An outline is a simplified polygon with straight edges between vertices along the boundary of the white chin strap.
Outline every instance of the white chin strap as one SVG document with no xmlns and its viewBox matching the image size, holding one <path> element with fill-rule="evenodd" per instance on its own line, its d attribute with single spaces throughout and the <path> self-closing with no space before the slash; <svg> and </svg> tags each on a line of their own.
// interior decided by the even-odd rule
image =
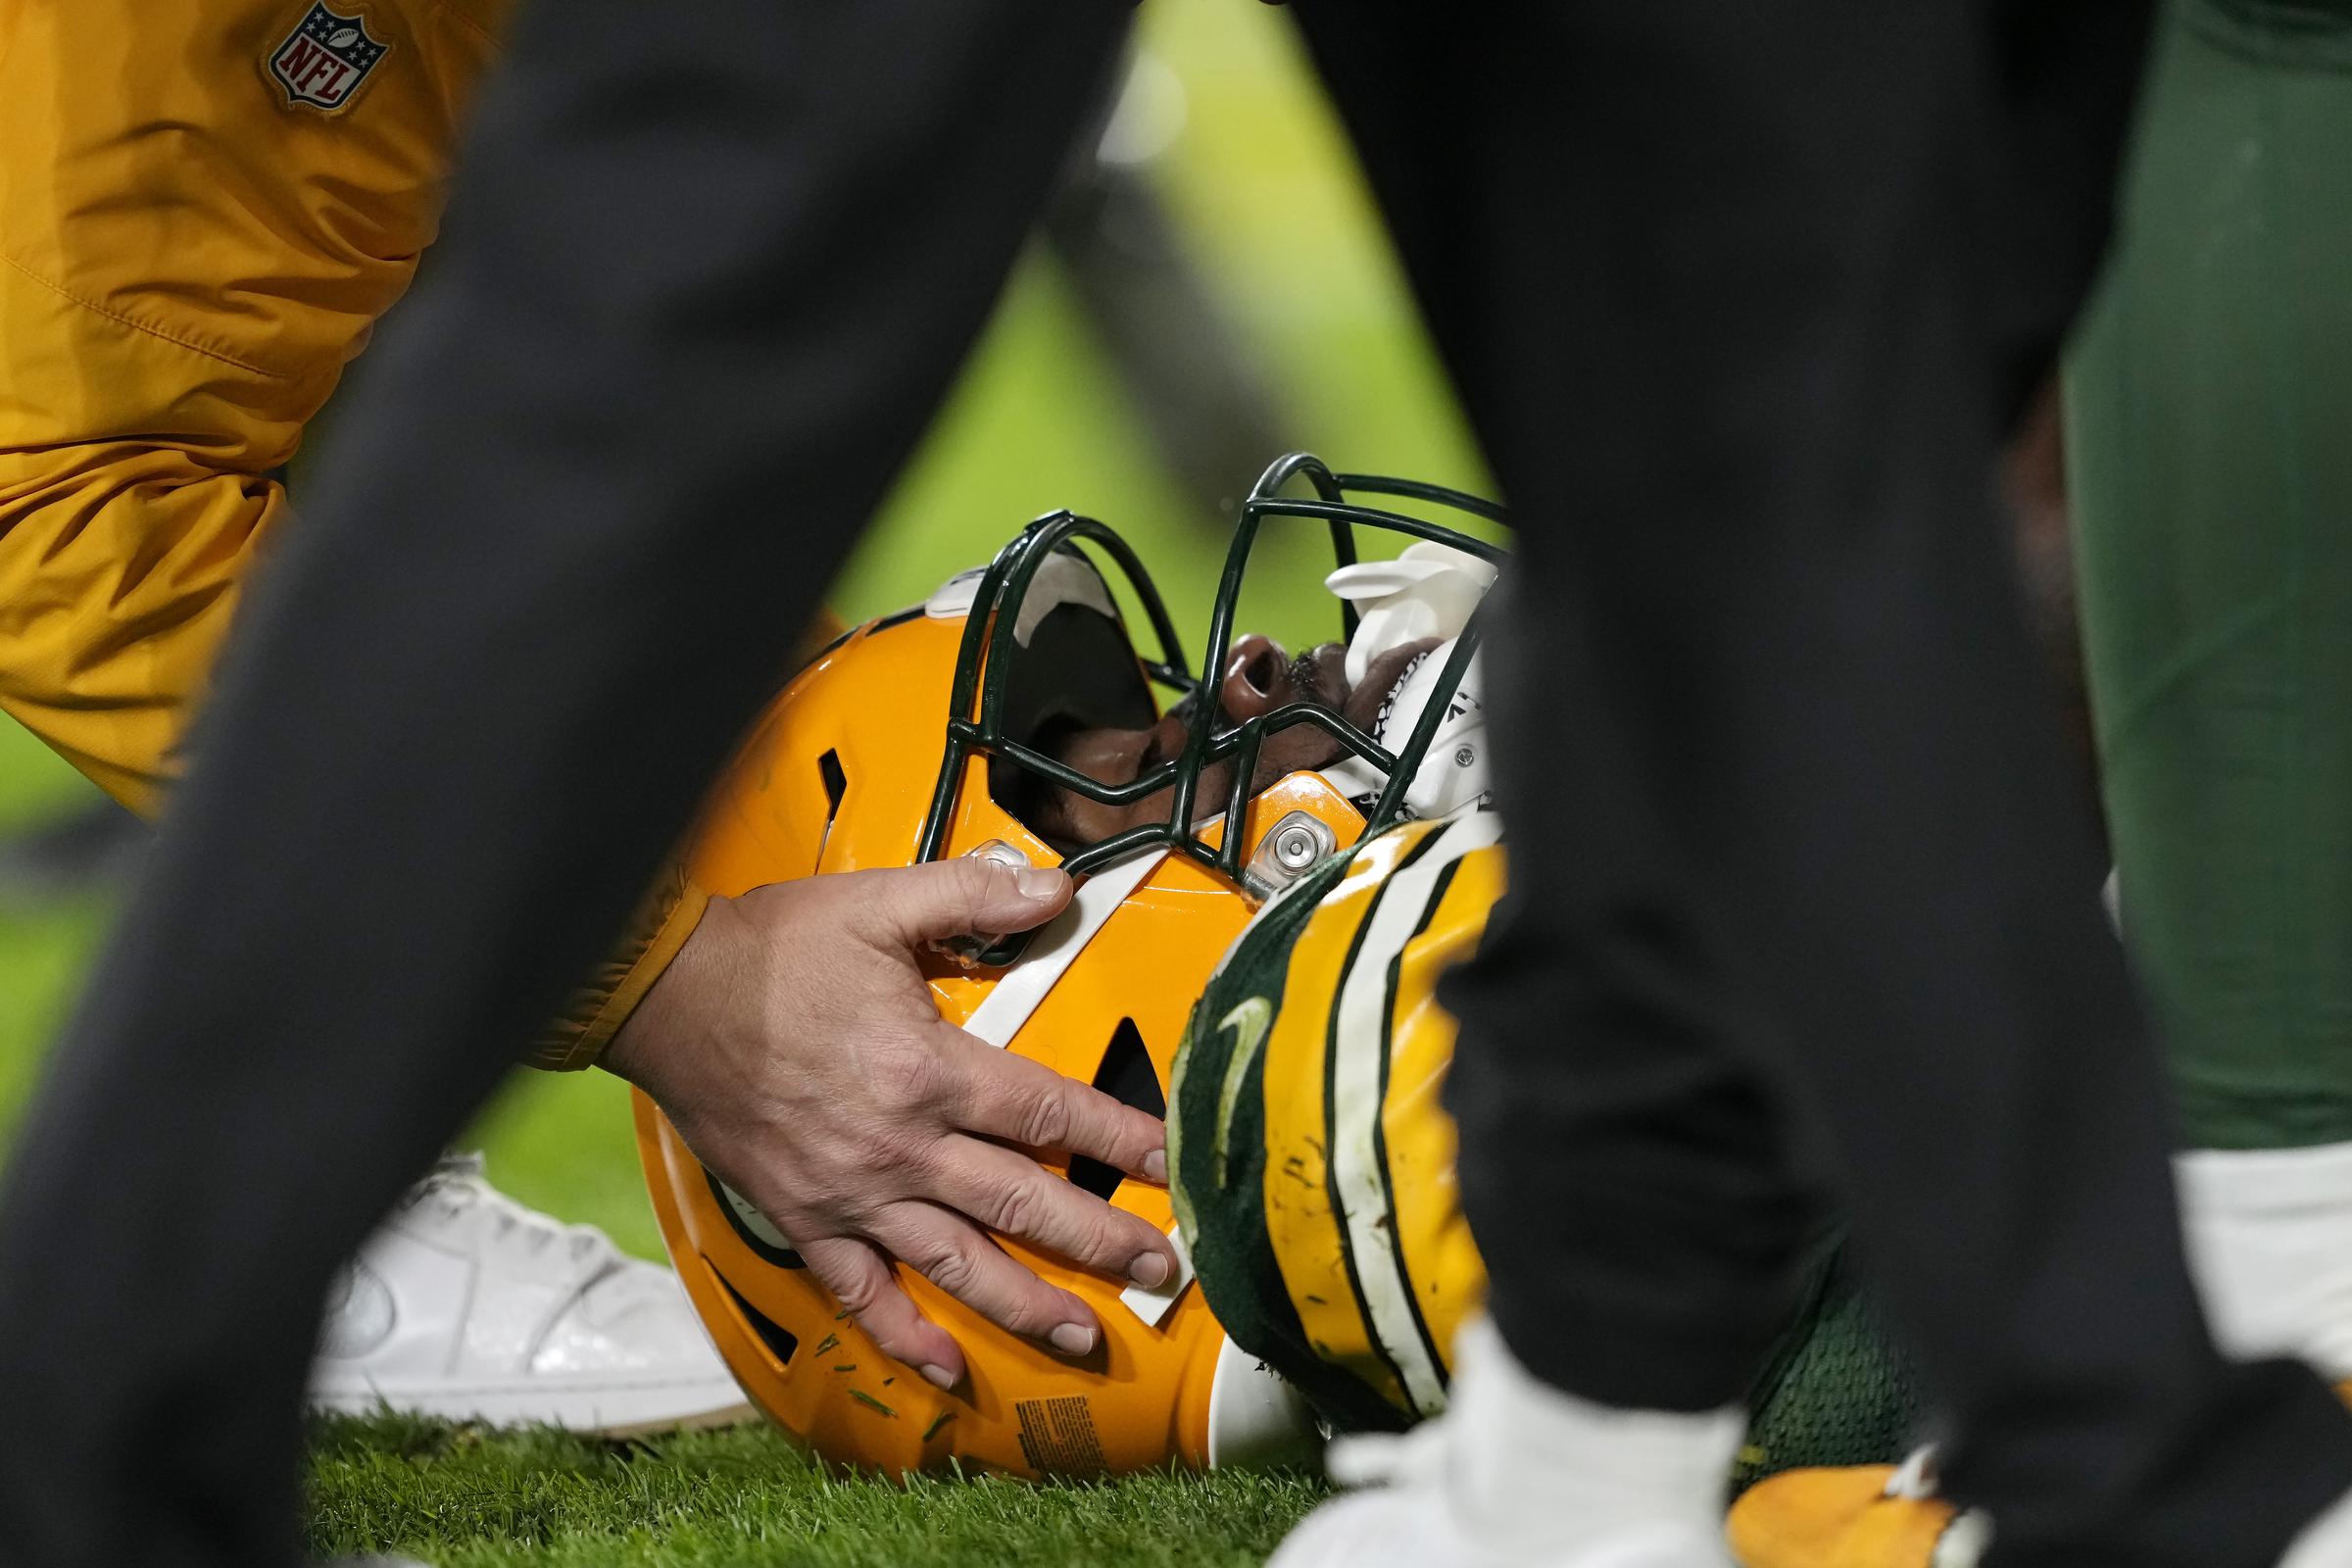
<svg viewBox="0 0 2352 1568">
<path fill-rule="evenodd" d="M 1387 695 L 1372 727 L 1373 738 L 1393 753 L 1403 745 L 1437 694 L 1439 680 L 1470 616 L 1494 579 L 1494 569 L 1483 561 L 1441 544 L 1418 540 L 1394 561 L 1363 563 L 1337 569 L 1326 578 L 1326 587 L 1357 609 L 1358 626 L 1347 649 L 1346 671 L 1350 687 L 1362 684 L 1378 658 L 1412 643 L 1436 638 L 1440 644 L 1410 665 Z M 1416 818 L 1440 817 L 1479 803 L 1489 791 L 1482 663 L 1475 656 L 1454 690 L 1404 799 L 1405 812 Z M 1348 758 L 1322 770 L 1327 779 L 1353 799 L 1377 796 L 1389 783 L 1386 773 L 1359 759 Z"/>
<path fill-rule="evenodd" d="M 1382 654 L 1414 641 L 1454 639 L 1460 632 L 1495 578 L 1495 568 L 1478 558 L 1434 541 L 1415 541 L 1395 561 L 1360 563 L 1336 569 L 1325 578 L 1326 589 L 1356 608 L 1359 625 L 1347 650 L 1346 674 L 1351 688 L 1364 682 L 1372 662 Z"/>
<path fill-rule="evenodd" d="M 1490 792 L 1480 657 L 1474 654 L 1453 693 L 1402 800 L 1407 816 L 1420 819 L 1441 817 L 1479 804 Z M 1452 639 L 1426 653 L 1409 667 L 1388 699 L 1372 732 L 1374 739 L 1394 753 L 1404 745 L 1438 692 L 1439 676 L 1458 644 Z M 1353 800 L 1378 796 L 1389 782 L 1387 774 L 1361 759 L 1348 757 L 1320 770 L 1333 785 Z"/>
</svg>

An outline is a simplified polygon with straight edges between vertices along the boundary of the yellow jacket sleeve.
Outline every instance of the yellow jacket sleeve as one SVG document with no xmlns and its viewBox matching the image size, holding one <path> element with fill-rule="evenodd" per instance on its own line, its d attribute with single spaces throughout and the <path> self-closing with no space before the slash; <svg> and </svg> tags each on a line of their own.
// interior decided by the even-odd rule
<svg viewBox="0 0 2352 1568">
<path fill-rule="evenodd" d="M 338 0 L 346 17 L 314 0 L 198 0 L 149 7 L 119 0 L 0 0 L 0 704 L 121 801 L 152 812 L 254 556 L 287 511 L 278 469 L 433 238 L 462 111 L 492 52 L 510 0 Z"/>
<path fill-rule="evenodd" d="M 149 7 L 122 0 L 0 0 L 0 704 L 107 791 L 143 814 L 157 810 L 251 564 L 288 510 L 278 471 L 434 238 L 463 116 L 514 0 L 198 0 Z M 690 934 L 705 902 L 672 866 L 590 986 L 531 1043 L 533 1059 L 550 1066 L 586 1066 Z"/>
<path fill-rule="evenodd" d="M 148 7 L 120 0 L 0 0 L 0 704 L 116 798 L 145 814 L 156 811 L 253 560 L 288 511 L 278 470 L 434 237 L 464 109 L 494 51 L 512 0 L 201 0 Z M 668 871 L 593 985 L 532 1044 L 536 1060 L 584 1066 L 674 954 L 702 906 Z"/>
<path fill-rule="evenodd" d="M 688 851 L 671 858 L 634 916 L 623 938 L 596 975 L 531 1042 L 529 1058 L 534 1065 L 561 1071 L 592 1065 L 695 930 L 710 896 L 686 871 Z M 800 653 L 804 662 L 836 640 L 845 629 L 837 616 L 821 610 L 802 638 Z"/>
<path fill-rule="evenodd" d="M 614 1035 L 697 928 L 710 896 L 686 875 L 681 859 L 670 859 L 631 919 L 622 939 L 564 1009 L 532 1038 L 526 1060 L 547 1070 L 577 1070 L 597 1063 Z"/>
</svg>

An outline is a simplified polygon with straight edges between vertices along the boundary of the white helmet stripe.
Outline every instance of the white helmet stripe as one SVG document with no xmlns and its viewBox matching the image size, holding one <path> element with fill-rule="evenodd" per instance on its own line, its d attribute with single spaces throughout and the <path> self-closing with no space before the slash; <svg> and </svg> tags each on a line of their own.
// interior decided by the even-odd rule
<svg viewBox="0 0 2352 1568">
<path fill-rule="evenodd" d="M 1088 876 L 1078 887 L 1065 909 L 1032 938 L 1019 960 L 1009 967 L 962 1026 L 966 1032 L 1000 1049 L 1007 1046 L 1090 941 L 1165 858 L 1165 851 L 1152 851 Z"/>
<path fill-rule="evenodd" d="M 1447 865 L 1500 839 L 1501 817 L 1494 811 L 1470 811 L 1441 830 L 1440 840 L 1389 880 L 1342 987 L 1333 1027 L 1334 1058 L 1328 1065 L 1332 1098 L 1330 1165 L 1333 1190 L 1356 1273 L 1369 1329 L 1403 1380 L 1407 1396 L 1422 1414 L 1433 1415 L 1446 1406 L 1446 1379 L 1423 1341 L 1410 1289 L 1392 1242 L 1393 1210 L 1388 1172 L 1378 1156 L 1377 1136 L 1385 1101 L 1388 971 L 1421 922 L 1428 899 Z"/>
</svg>

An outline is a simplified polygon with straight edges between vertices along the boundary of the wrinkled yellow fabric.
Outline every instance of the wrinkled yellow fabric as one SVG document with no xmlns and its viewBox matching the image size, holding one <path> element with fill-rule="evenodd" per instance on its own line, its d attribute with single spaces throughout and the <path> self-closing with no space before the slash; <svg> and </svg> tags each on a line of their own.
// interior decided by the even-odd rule
<svg viewBox="0 0 2352 1568">
<path fill-rule="evenodd" d="M 564 1009 L 531 1038 L 526 1058 L 532 1065 L 551 1070 L 577 1070 L 597 1063 L 607 1046 L 699 925 L 710 896 L 687 877 L 680 862 L 674 858 L 665 867 L 633 917 L 623 937 L 584 987 L 572 995 Z"/>
<path fill-rule="evenodd" d="M 564 1010 L 532 1040 L 528 1059 L 537 1066 L 559 1071 L 591 1066 L 696 929 L 710 896 L 686 873 L 683 852 L 666 863 L 618 944 L 587 985 L 574 994 Z M 799 652 L 802 662 L 813 658 L 845 631 L 843 624 L 832 612 L 820 610 L 803 636 Z"/>
<path fill-rule="evenodd" d="M 146 815 L 158 810 L 249 570 L 288 513 L 280 469 L 434 239 L 463 115 L 513 8 L 513 0 L 337 0 L 386 51 L 331 108 L 300 101 L 271 75 L 268 63 L 311 17 L 311 0 L 200 0 L 137 7 L 123 0 L 0 0 L 0 705 L 113 796 Z M 594 982 L 531 1045 L 532 1059 L 550 1066 L 586 1066 L 691 932 L 703 906 L 672 865 Z"/>
<path fill-rule="evenodd" d="M 310 0 L 202 0 L 139 7 L 122 0 L 0 0 L 0 704 L 119 800 L 154 811 L 255 555 L 286 515 L 285 492 L 273 477 L 434 237 L 462 113 L 493 51 L 511 0 L 374 0 L 354 9 L 388 51 L 333 112 L 293 101 L 270 74 L 267 61 L 310 14 Z"/>
</svg>

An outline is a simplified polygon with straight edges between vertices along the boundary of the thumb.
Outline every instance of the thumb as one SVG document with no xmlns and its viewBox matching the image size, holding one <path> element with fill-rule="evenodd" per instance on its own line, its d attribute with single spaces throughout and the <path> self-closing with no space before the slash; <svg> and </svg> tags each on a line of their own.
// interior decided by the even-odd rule
<svg viewBox="0 0 2352 1568">
<path fill-rule="evenodd" d="M 859 906 L 874 928 L 910 947 L 964 935 L 994 936 L 1032 929 L 1056 915 L 1068 904 L 1074 887 L 1070 878 L 1056 867 L 1015 867 L 969 856 L 948 860 L 858 874 L 871 885 L 859 890 Z"/>
</svg>

